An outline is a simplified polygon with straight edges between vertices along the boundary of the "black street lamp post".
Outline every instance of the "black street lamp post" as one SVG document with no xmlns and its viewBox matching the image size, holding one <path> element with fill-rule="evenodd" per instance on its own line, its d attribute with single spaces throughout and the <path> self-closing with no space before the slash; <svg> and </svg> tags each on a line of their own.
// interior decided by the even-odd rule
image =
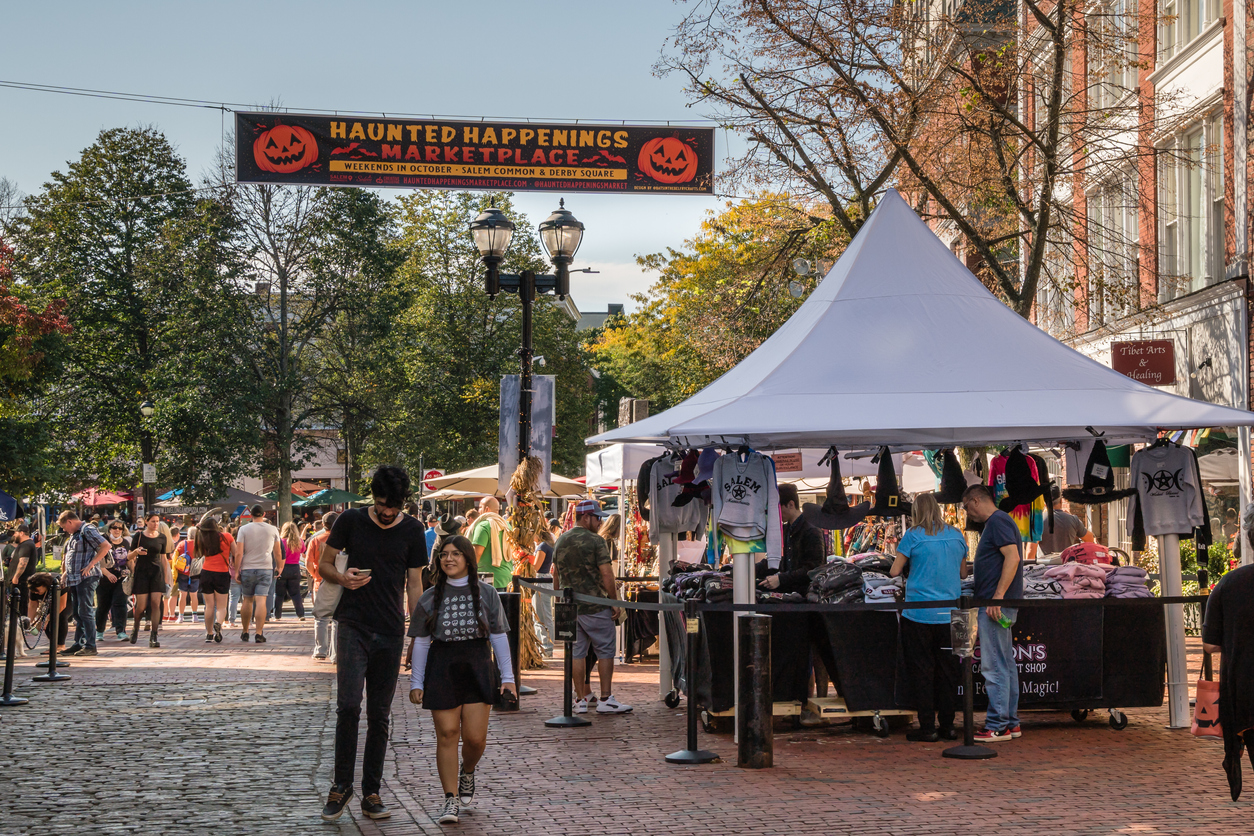
<svg viewBox="0 0 1254 836">
<path fill-rule="evenodd" d="M 144 501 L 145 513 L 151 513 L 155 505 L 155 484 L 146 478 L 146 472 L 153 463 L 153 439 L 148 421 L 155 412 L 155 406 L 150 400 L 145 399 L 138 408 L 143 419 L 141 423 L 141 454 L 142 462 L 141 475 L 142 493 Z"/>
<path fill-rule="evenodd" d="M 569 294 L 569 266 L 582 240 L 584 226 L 565 208 L 562 200 L 559 208 L 538 226 L 541 240 L 556 270 L 556 275 L 540 274 L 530 271 L 514 274 L 501 274 L 499 268 L 511 240 L 515 226 L 501 211 L 493 206 L 482 213 L 470 224 L 470 230 L 487 270 L 484 288 L 492 299 L 502 291 L 518 294 L 522 307 L 522 346 L 518 353 L 521 359 L 518 450 L 520 463 L 526 460 L 530 450 L 532 399 L 532 369 L 533 351 L 532 312 L 536 294 L 553 293 L 562 300 Z"/>
</svg>

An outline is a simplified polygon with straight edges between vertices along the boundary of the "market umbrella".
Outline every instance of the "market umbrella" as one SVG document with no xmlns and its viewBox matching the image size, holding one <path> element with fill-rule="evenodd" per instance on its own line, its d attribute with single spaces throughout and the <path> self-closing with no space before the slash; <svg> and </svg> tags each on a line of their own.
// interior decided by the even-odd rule
<svg viewBox="0 0 1254 836">
<path fill-rule="evenodd" d="M 447 488 L 484 495 L 500 495 L 498 491 L 498 465 L 493 464 L 428 480 L 424 482 L 438 490 Z M 587 492 L 585 486 L 573 480 L 553 473 L 551 477 L 550 489 L 544 496 L 555 497 L 575 494 L 582 496 Z"/>
<path fill-rule="evenodd" d="M 79 500 L 84 505 L 89 507 L 124 504 L 133 498 L 130 492 L 113 492 L 101 491 L 95 488 L 90 488 L 72 495 L 72 498 Z"/>
<path fill-rule="evenodd" d="M 293 504 L 303 502 L 308 498 L 304 495 L 293 491 L 289 493 Z M 273 490 L 260 495 L 266 499 L 276 501 L 278 500 L 278 490 Z"/>
<path fill-rule="evenodd" d="M 173 491 L 170 499 L 156 502 L 156 507 L 170 513 L 203 513 L 213 507 L 224 508 L 235 508 L 242 506 L 260 505 L 267 510 L 273 510 L 277 504 L 274 500 L 229 486 L 216 498 L 210 501 L 191 504 L 191 501 L 183 499 L 184 489 Z"/>
<path fill-rule="evenodd" d="M 292 506 L 305 508 L 365 501 L 366 498 L 344 490 L 335 488 L 327 488 L 299 502 L 294 502 Z"/>
</svg>

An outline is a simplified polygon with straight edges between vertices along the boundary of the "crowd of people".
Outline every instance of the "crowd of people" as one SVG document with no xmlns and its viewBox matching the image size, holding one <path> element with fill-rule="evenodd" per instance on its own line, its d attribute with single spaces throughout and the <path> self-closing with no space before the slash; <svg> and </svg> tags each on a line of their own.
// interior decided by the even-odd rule
<svg viewBox="0 0 1254 836">
<path fill-rule="evenodd" d="M 266 643 L 266 623 L 281 619 L 289 600 L 299 620 L 306 620 L 306 594 L 312 596 L 314 624 L 312 658 L 336 665 L 337 715 L 332 783 L 322 817 L 337 820 L 353 795 L 363 701 L 367 720 L 360 783 L 362 813 L 377 820 L 391 815 L 379 797 L 395 688 L 402 665 L 410 671 L 409 701 L 431 712 L 437 743 L 437 773 L 444 796 L 437 820 L 450 825 L 474 805 L 476 769 L 486 747 L 491 706 L 518 701 L 501 593 L 511 586 L 519 562 L 531 561 L 539 577 L 594 597 L 618 599 L 611 554 L 617 517 L 606 514 L 594 499 L 577 503 L 569 530 L 551 518 L 532 554 L 518 554 L 508 540 L 509 526 L 492 496 L 464 515 L 424 516 L 410 499 L 410 478 L 402 469 L 385 465 L 373 474 L 371 505 L 275 528 L 259 505 L 232 521 L 214 512 L 170 522 L 151 512 L 134 531 L 123 518 L 87 518 L 66 510 L 56 520 L 64 539 L 59 577 L 38 570 L 36 544 L 27 525 L 17 526 L 4 577 L 21 591 L 21 610 L 31 623 L 43 607 L 48 635 L 57 635 L 63 654 L 96 657 L 108 632 L 133 645 L 146 628 L 149 648 L 159 648 L 161 626 L 172 623 L 204 623 L 206 643 L 223 643 L 223 628 L 238 629 L 240 642 Z M 580 603 L 575 646 L 575 711 L 617 715 L 633 710 L 612 693 L 617 607 Z M 534 595 L 535 629 L 547 657 L 554 652 L 552 596 Z M 586 682 L 585 657 L 595 661 L 599 676 L 599 699 Z M 54 587 L 60 591 L 54 614 L 49 597 Z"/>
</svg>

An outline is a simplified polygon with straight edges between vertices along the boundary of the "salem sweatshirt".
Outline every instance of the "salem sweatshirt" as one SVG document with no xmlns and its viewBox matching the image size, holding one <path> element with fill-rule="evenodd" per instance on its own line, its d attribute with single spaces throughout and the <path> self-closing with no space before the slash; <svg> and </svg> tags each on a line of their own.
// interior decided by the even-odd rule
<svg viewBox="0 0 1254 836">
<path fill-rule="evenodd" d="M 1203 523 L 1203 499 L 1200 488 L 1200 475 L 1194 453 L 1190 448 L 1168 444 L 1164 446 L 1144 449 L 1134 455 L 1131 461 L 1131 480 L 1138 493 L 1131 498 L 1127 516 L 1128 533 L 1133 534 L 1136 511 L 1139 506 L 1144 522 L 1144 531 L 1146 535 L 1188 534 Z"/>
<path fill-rule="evenodd" d="M 651 468 L 649 483 L 649 505 L 651 510 L 648 518 L 650 541 L 655 544 L 660 542 L 662 534 L 672 534 L 686 532 L 695 532 L 699 535 L 704 531 L 707 505 L 698 499 L 677 508 L 671 504 L 685 486 L 674 481 L 678 474 L 679 463 L 665 456 L 655 460 Z"/>
<path fill-rule="evenodd" d="M 713 523 L 722 533 L 740 540 L 765 540 L 767 558 L 782 557 L 782 537 L 777 484 L 773 461 L 757 452 L 752 450 L 742 462 L 738 454 L 724 455 L 715 463 L 712 481 L 713 489 Z"/>
</svg>

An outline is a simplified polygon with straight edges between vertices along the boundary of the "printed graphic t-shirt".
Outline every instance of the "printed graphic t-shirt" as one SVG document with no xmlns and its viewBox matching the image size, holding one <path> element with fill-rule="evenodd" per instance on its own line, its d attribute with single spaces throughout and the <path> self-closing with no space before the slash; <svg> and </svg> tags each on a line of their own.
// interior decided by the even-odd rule
<svg viewBox="0 0 1254 836">
<path fill-rule="evenodd" d="M 479 581 L 480 613 L 486 619 L 487 632 L 481 620 L 476 620 L 471 587 L 467 585 L 458 587 L 446 582 L 433 634 L 427 627 L 427 619 L 434 605 L 435 588 L 424 591 L 411 617 L 408 635 L 412 637 L 430 637 L 436 641 L 448 642 L 487 638 L 489 634 L 500 634 L 508 632 L 508 622 L 497 591 L 490 584 Z"/>
</svg>

